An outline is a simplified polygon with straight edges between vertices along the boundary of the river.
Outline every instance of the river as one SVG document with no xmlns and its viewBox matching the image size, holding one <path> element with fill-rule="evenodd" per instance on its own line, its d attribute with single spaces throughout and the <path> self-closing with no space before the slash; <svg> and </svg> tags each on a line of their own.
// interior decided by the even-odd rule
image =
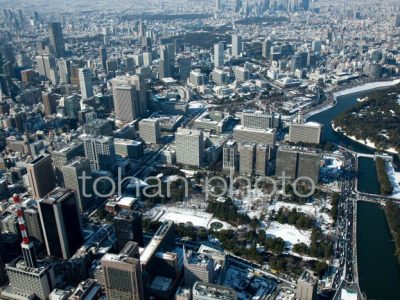
<svg viewBox="0 0 400 300">
<path fill-rule="evenodd" d="M 400 299 L 400 267 L 394 254 L 395 250 L 393 239 L 390 233 L 383 209 L 379 205 L 367 203 L 359 203 L 358 207 L 357 242 L 358 263 L 360 286 L 361 290 L 367 295 L 368 299 L 380 299 L 385 300 Z M 334 131 L 331 126 L 331 122 L 337 115 L 353 106 L 357 103 L 357 98 L 367 96 L 371 92 L 365 91 L 354 94 L 341 96 L 337 97 L 337 102 L 336 106 L 310 117 L 308 120 L 318 122 L 324 125 L 322 136 L 322 140 L 328 142 L 338 144 L 354 151 L 369 154 L 374 153 L 374 149 L 368 147 L 358 143 Z M 360 159 L 359 166 L 358 182 L 360 191 L 371 193 L 379 193 L 379 187 L 376 174 L 374 161 L 370 159 Z"/>
</svg>

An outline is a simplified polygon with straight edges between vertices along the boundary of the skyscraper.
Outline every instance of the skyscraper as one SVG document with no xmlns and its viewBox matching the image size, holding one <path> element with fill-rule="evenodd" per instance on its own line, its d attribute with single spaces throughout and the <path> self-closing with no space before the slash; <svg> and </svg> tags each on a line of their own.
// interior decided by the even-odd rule
<svg viewBox="0 0 400 300">
<path fill-rule="evenodd" d="M 216 10 L 218 13 L 221 9 L 221 0 L 216 0 Z"/>
<path fill-rule="evenodd" d="M 84 143 L 85 155 L 90 160 L 91 164 L 91 171 L 98 171 L 100 170 L 107 171 L 111 170 L 115 162 L 115 149 L 114 142 L 112 137 L 100 136 L 97 137 L 89 135 L 81 135 L 80 138 Z"/>
<path fill-rule="evenodd" d="M 142 218 L 139 212 L 128 210 L 123 210 L 114 218 L 113 222 L 115 227 L 116 242 L 117 244 L 117 250 L 121 251 L 129 241 L 133 241 L 138 243 L 139 245 L 143 247 L 143 239 Z"/>
<path fill-rule="evenodd" d="M 271 48 L 272 44 L 270 40 L 266 40 L 262 42 L 262 57 L 267 58 L 265 59 L 269 59 L 270 57 L 271 52 Z"/>
<path fill-rule="evenodd" d="M 136 96 L 137 98 L 139 111 L 138 112 L 139 116 L 145 116 L 147 112 L 147 87 L 144 75 L 142 74 L 138 74 L 133 76 L 132 77 L 132 83 L 134 84 L 136 91 Z"/>
<path fill-rule="evenodd" d="M 84 147 L 82 142 L 76 140 L 67 145 L 63 145 L 56 148 L 51 154 L 53 161 L 55 169 L 55 173 L 57 181 L 59 185 L 63 185 L 64 183 L 62 169 L 62 167 L 75 157 L 80 156 L 84 156 L 85 152 L 84 151 Z"/>
<path fill-rule="evenodd" d="M 269 155 L 270 149 L 268 145 L 266 145 L 260 144 L 256 146 L 255 155 L 255 174 L 259 176 L 263 176 L 267 175 L 268 169 L 268 165 Z"/>
<path fill-rule="evenodd" d="M 242 7 L 242 0 L 235 0 L 235 5 L 234 9 L 235 13 L 241 12 L 240 11 Z"/>
<path fill-rule="evenodd" d="M 104 279 L 106 295 L 108 300 L 140 300 L 144 299 L 142 278 L 141 275 L 141 271 L 140 260 L 120 254 L 105 254 L 101 260 L 102 268 L 104 272 Z"/>
<path fill-rule="evenodd" d="M 291 123 L 289 127 L 289 141 L 293 143 L 298 143 L 300 142 L 314 144 L 319 144 L 320 142 L 321 133 L 322 129 L 322 125 L 316 122 L 309 122 L 305 123 Z"/>
<path fill-rule="evenodd" d="M 64 55 L 65 49 L 63 34 L 62 30 L 61 23 L 57 22 L 53 22 L 49 24 L 49 31 L 50 41 L 54 55 L 58 58 L 62 57 Z"/>
<path fill-rule="evenodd" d="M 152 118 L 154 119 L 151 118 L 147 119 L 142 119 L 139 123 L 139 131 L 141 139 L 147 144 L 158 144 L 160 143 L 161 133 L 160 124 L 158 119 Z"/>
<path fill-rule="evenodd" d="M 229 141 L 224 145 L 223 150 L 223 170 L 226 171 L 233 171 L 233 172 L 237 171 L 238 165 L 238 147 L 236 142 L 234 141 Z"/>
<path fill-rule="evenodd" d="M 76 95 L 66 96 L 64 100 L 64 105 L 65 111 L 67 116 L 71 118 L 77 118 L 78 116 L 78 112 L 80 109 L 80 99 L 79 95 L 78 95 L 74 94 Z"/>
<path fill-rule="evenodd" d="M 60 76 L 60 83 L 69 84 L 70 82 L 71 71 L 70 70 L 70 62 L 67 60 L 63 59 L 59 59 L 58 61 L 58 65 Z"/>
<path fill-rule="evenodd" d="M 107 50 L 103 45 L 100 49 L 100 58 L 103 69 L 107 74 Z"/>
<path fill-rule="evenodd" d="M 41 155 L 35 159 L 30 162 L 27 166 L 27 170 L 30 188 L 31 188 L 33 198 L 38 199 L 43 197 L 52 190 L 55 186 L 55 178 L 51 159 L 50 155 Z"/>
<path fill-rule="evenodd" d="M 240 173 L 243 174 L 248 175 L 252 175 L 253 173 L 255 162 L 255 148 L 256 144 L 254 143 L 243 143 L 239 145 L 240 159 Z"/>
<path fill-rule="evenodd" d="M 80 69 L 79 70 L 79 78 L 81 94 L 83 100 L 93 97 L 94 93 L 93 94 L 92 75 L 91 69 L 87 68 L 82 68 Z"/>
<path fill-rule="evenodd" d="M 86 177 L 91 176 L 90 160 L 86 158 L 82 157 L 77 157 L 71 161 L 67 164 L 62 167 L 62 170 L 65 188 L 71 189 L 75 191 L 79 208 L 82 213 L 90 206 L 90 201 L 92 198 L 84 195 L 83 184 L 83 180 L 78 179 L 85 174 Z M 86 195 L 92 194 L 91 188 L 92 186 L 91 182 L 86 182 L 86 190 L 85 188 Z"/>
<path fill-rule="evenodd" d="M 57 103 L 57 98 L 55 94 L 51 93 L 47 92 L 49 93 L 45 93 L 42 95 L 42 99 L 44 107 L 44 111 L 46 115 L 51 115 L 56 113 Z"/>
<path fill-rule="evenodd" d="M 184 129 L 179 128 L 175 136 L 176 151 L 176 155 L 177 163 L 180 163 L 184 165 L 201 166 L 203 162 L 204 151 L 204 147 L 203 132 L 198 130 L 194 130 Z"/>
<path fill-rule="evenodd" d="M 60 188 L 56 188 L 39 202 L 39 212 L 44 235 L 47 252 L 47 255 L 65 259 L 69 259 L 77 250 L 81 246 L 83 239 L 81 229 L 81 220 L 76 197 L 74 191 L 72 190 Z"/>
<path fill-rule="evenodd" d="M 163 44 L 165 45 L 160 45 L 160 64 L 162 64 L 163 68 L 163 73 L 161 78 L 170 77 L 172 76 L 172 69 L 174 64 L 175 56 L 174 49 L 174 45 L 172 44 Z"/>
<path fill-rule="evenodd" d="M 136 90 L 134 86 L 123 85 L 125 86 L 116 86 L 113 88 L 114 104 L 116 114 L 116 118 L 120 121 L 128 123 L 131 122 L 139 116 L 140 105 L 139 105 L 136 93 Z"/>
<path fill-rule="evenodd" d="M 299 300 L 314 300 L 318 298 L 317 293 L 318 278 L 314 273 L 307 270 L 305 270 L 301 275 L 297 282 L 296 297 Z"/>
<path fill-rule="evenodd" d="M 43 232 L 42 231 L 39 214 L 38 209 L 35 207 L 31 207 L 24 210 L 23 213 L 29 237 L 32 237 L 44 244 Z"/>
<path fill-rule="evenodd" d="M 214 45 L 214 67 L 222 67 L 224 64 L 224 47 L 223 43 L 218 43 Z"/>
<path fill-rule="evenodd" d="M 214 267 L 214 260 L 209 256 L 202 253 L 198 253 L 190 250 L 186 252 L 185 251 L 183 260 L 184 268 L 184 280 L 185 286 L 191 287 L 198 281 L 208 283 L 212 283 L 214 279 L 215 274 L 214 273 L 215 268 Z"/>
<path fill-rule="evenodd" d="M 232 36 L 232 56 L 235 58 L 240 57 L 240 56 L 242 52 L 242 37 L 239 35 L 235 34 L 233 35 Z"/>
</svg>

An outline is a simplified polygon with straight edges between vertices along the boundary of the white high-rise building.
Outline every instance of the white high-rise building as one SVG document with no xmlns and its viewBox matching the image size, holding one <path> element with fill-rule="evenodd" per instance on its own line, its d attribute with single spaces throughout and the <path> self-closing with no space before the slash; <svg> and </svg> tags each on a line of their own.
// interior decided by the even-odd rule
<svg viewBox="0 0 400 300">
<path fill-rule="evenodd" d="M 160 130 L 160 124 L 158 119 L 154 118 L 150 118 L 148 119 L 144 119 L 139 122 L 139 133 L 142 140 L 147 144 L 159 144 L 161 135 Z"/>
<path fill-rule="evenodd" d="M 114 105 L 116 114 L 116 118 L 120 121 L 128 123 L 131 122 L 138 117 L 139 113 L 139 101 L 137 101 L 136 92 L 135 86 L 129 85 L 125 85 L 121 86 L 115 86 L 113 89 Z"/>
<path fill-rule="evenodd" d="M 197 166 L 201 166 L 203 161 L 204 149 L 204 145 L 203 132 L 198 130 L 183 129 L 179 128 L 175 136 L 176 152 L 176 156 L 177 162 L 186 165 Z"/>
<path fill-rule="evenodd" d="M 110 171 L 115 162 L 115 150 L 114 141 L 112 137 L 102 136 L 95 137 L 91 135 L 84 134 L 79 137 L 84 143 L 85 155 L 89 160 L 90 158 L 91 168 L 92 171 L 97 171 L 101 170 L 106 171 Z"/>
<path fill-rule="evenodd" d="M 152 62 L 152 53 L 150 52 L 144 52 L 143 55 L 143 65 L 147 67 L 151 66 Z"/>
<path fill-rule="evenodd" d="M 234 34 L 233 36 L 232 34 L 232 56 L 236 58 L 240 56 L 242 52 L 242 37 L 239 35 Z"/>
<path fill-rule="evenodd" d="M 82 100 L 84 100 L 94 96 L 93 90 L 92 79 L 92 74 L 91 69 L 87 68 L 80 68 L 79 71 L 79 80 L 81 92 Z"/>
<path fill-rule="evenodd" d="M 222 67 L 224 64 L 224 47 L 223 43 L 218 43 L 214 45 L 214 66 L 217 67 Z"/>
</svg>

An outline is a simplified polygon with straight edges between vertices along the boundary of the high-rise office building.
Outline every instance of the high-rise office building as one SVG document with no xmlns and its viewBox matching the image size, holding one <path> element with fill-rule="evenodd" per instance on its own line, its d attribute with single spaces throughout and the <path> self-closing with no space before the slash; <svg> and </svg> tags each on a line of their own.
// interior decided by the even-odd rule
<svg viewBox="0 0 400 300">
<path fill-rule="evenodd" d="M 235 34 L 233 35 L 232 36 L 232 56 L 235 58 L 240 57 L 240 56 L 242 52 L 242 37 L 239 35 Z"/>
<path fill-rule="evenodd" d="M 113 221 L 115 229 L 116 241 L 117 250 L 121 251 L 129 241 L 133 241 L 138 243 L 139 245 L 143 247 L 143 236 L 142 219 L 141 214 L 135 211 L 127 210 L 121 210 L 117 216 L 115 217 Z"/>
<path fill-rule="evenodd" d="M 305 123 L 294 123 L 290 124 L 289 129 L 289 142 L 296 143 L 303 142 L 301 143 L 318 144 L 320 143 L 321 132 L 322 130 L 322 125 L 318 123 L 314 122 L 309 122 Z"/>
<path fill-rule="evenodd" d="M 54 189 L 55 185 L 55 178 L 51 159 L 50 155 L 42 155 L 28 163 L 27 168 L 28 178 L 33 198 L 38 199 L 42 198 L 48 193 Z"/>
<path fill-rule="evenodd" d="M 150 52 L 144 52 L 143 55 L 143 64 L 146 68 L 147 67 L 151 66 L 152 62 L 152 53 Z"/>
<path fill-rule="evenodd" d="M 28 267 L 22 259 L 8 264 L 6 268 L 9 281 L 9 285 L 0 292 L 0 298 L 5 299 L 48 299 L 49 296 L 53 288 L 53 283 L 55 283 L 54 276 L 54 272 L 52 266 L 41 266 L 34 268 Z"/>
<path fill-rule="evenodd" d="M 214 264 L 214 260 L 210 256 L 200 253 L 195 252 L 191 250 L 184 252 L 184 258 L 183 262 L 184 266 L 184 282 L 186 287 L 192 287 L 197 281 L 208 283 L 213 283 L 215 274 L 214 271 L 215 267 Z"/>
<path fill-rule="evenodd" d="M 158 119 L 154 118 L 151 118 L 147 119 L 142 119 L 139 123 L 139 133 L 142 140 L 147 144 L 158 144 L 160 143 L 161 133 L 160 123 Z"/>
<path fill-rule="evenodd" d="M 100 58 L 103 70 L 107 73 L 107 48 L 106 50 L 105 46 L 101 46 L 99 51 L 100 53 Z"/>
<path fill-rule="evenodd" d="M 131 81 L 135 88 L 136 92 L 136 96 L 138 103 L 138 115 L 140 116 L 144 116 L 147 112 L 147 88 L 145 78 L 146 77 L 142 74 L 139 74 L 132 76 L 132 81 Z"/>
<path fill-rule="evenodd" d="M 313 41 L 312 42 L 312 51 L 317 54 L 321 54 L 322 42 L 321 40 L 315 40 Z"/>
<path fill-rule="evenodd" d="M 69 84 L 70 82 L 71 71 L 70 68 L 70 61 L 65 59 L 59 59 L 58 62 L 58 66 L 60 78 L 60 83 L 65 84 Z"/>
<path fill-rule="evenodd" d="M 76 95 L 66 96 L 64 100 L 64 105 L 65 111 L 67 116 L 71 118 L 77 118 L 78 116 L 78 112 L 80 109 L 80 98 L 79 96 L 75 94 Z"/>
<path fill-rule="evenodd" d="M 394 21 L 393 19 L 394 27 L 400 27 L 400 14 L 398 14 L 394 16 Z"/>
<path fill-rule="evenodd" d="M 321 155 L 317 153 L 307 152 L 299 152 L 298 157 L 297 173 L 297 177 L 306 177 L 310 178 L 313 182 L 317 184 L 319 179 L 319 175 L 320 165 Z"/>
<path fill-rule="evenodd" d="M 262 42 L 262 57 L 268 59 L 270 58 L 271 52 L 271 48 L 272 44 L 270 40 L 266 40 Z"/>
<path fill-rule="evenodd" d="M 270 152 L 270 148 L 268 145 L 260 144 L 256 146 L 255 153 L 255 175 L 262 176 L 266 176 L 268 171 L 268 163 Z"/>
<path fill-rule="evenodd" d="M 75 191 L 79 208 L 82 213 L 91 205 L 90 201 L 94 198 L 87 195 L 92 195 L 92 182 L 85 182 L 85 192 L 83 189 L 83 180 L 79 179 L 79 177 L 82 177 L 84 173 L 86 177 L 91 176 L 90 160 L 86 158 L 78 156 L 68 163 L 62 167 L 62 170 L 65 188 L 71 189 Z"/>
<path fill-rule="evenodd" d="M 233 134 L 233 139 L 239 143 L 248 142 L 252 143 L 253 142 L 259 144 L 266 144 L 272 146 L 275 144 L 276 133 L 275 129 L 266 129 L 250 128 L 239 125 L 238 125 L 234 127 Z"/>
<path fill-rule="evenodd" d="M 172 76 L 174 63 L 175 59 L 174 45 L 172 44 L 164 44 L 160 45 L 160 52 L 159 71 L 159 75 L 160 79 L 170 77 Z"/>
<path fill-rule="evenodd" d="M 247 68 L 238 66 L 234 68 L 234 70 L 235 78 L 239 81 L 243 82 L 249 80 L 250 78 L 250 72 Z"/>
<path fill-rule="evenodd" d="M 142 280 L 140 261 L 139 259 L 119 254 L 105 254 L 101 260 L 101 263 L 104 274 L 105 291 L 108 300 L 140 300 L 144 299 L 143 285 Z"/>
<path fill-rule="evenodd" d="M 320 154 L 314 151 L 305 151 L 292 148 L 282 148 L 277 150 L 276 165 L 276 172 L 275 172 L 277 176 L 282 176 L 283 173 L 292 180 L 296 179 L 300 177 L 308 177 L 316 184 L 318 183 L 319 177 L 320 162 L 321 156 Z"/>
<path fill-rule="evenodd" d="M 58 74 L 56 68 L 56 61 L 54 55 L 50 54 L 47 55 L 42 55 L 36 56 L 36 60 L 38 69 L 39 75 L 48 79 L 49 81 L 50 79 L 54 85 L 53 80 L 54 79 L 55 79 L 57 84 L 59 78 L 53 78 L 54 76 Z"/>
<path fill-rule="evenodd" d="M 90 68 L 83 68 L 79 69 L 79 78 L 81 94 L 83 100 L 90 98 L 94 96 L 92 80 L 92 72 Z"/>
<path fill-rule="evenodd" d="M 90 159 L 92 171 L 97 171 L 101 170 L 106 171 L 110 171 L 115 163 L 115 149 L 114 142 L 112 137 L 101 136 L 81 135 L 80 138 L 84 143 L 85 155 L 88 159 Z"/>
<path fill-rule="evenodd" d="M 83 143 L 81 141 L 75 140 L 67 145 L 65 144 L 58 147 L 51 152 L 51 155 L 54 163 L 56 179 L 59 185 L 63 185 L 64 183 L 62 169 L 62 167 L 75 157 L 79 156 L 83 156 L 85 155 Z"/>
<path fill-rule="evenodd" d="M 42 228 L 41 226 L 39 212 L 37 208 L 31 207 L 24 210 L 23 213 L 29 237 L 32 237 L 44 244 L 44 240 Z"/>
<path fill-rule="evenodd" d="M 246 175 L 252 175 L 254 170 L 255 160 L 255 148 L 256 144 L 254 143 L 243 143 L 239 145 L 240 161 L 239 165 L 240 171 L 241 174 Z"/>
<path fill-rule="evenodd" d="M 49 31 L 50 41 L 54 55 L 58 58 L 62 57 L 64 55 L 65 49 L 63 34 L 62 30 L 61 23 L 57 22 L 53 22 L 49 24 Z"/>
<path fill-rule="evenodd" d="M 250 128 L 260 129 L 275 128 L 279 127 L 280 119 L 279 121 L 279 116 L 278 116 L 274 113 L 269 114 L 261 111 L 244 111 L 243 113 L 242 111 L 241 124 L 242 126 Z"/>
<path fill-rule="evenodd" d="M 216 7 L 215 7 L 217 12 L 221 11 L 221 0 L 216 0 Z"/>
<path fill-rule="evenodd" d="M 224 66 L 224 44 L 220 42 L 214 45 L 214 67 L 220 67 Z"/>
<path fill-rule="evenodd" d="M 214 82 L 220 85 L 224 85 L 228 83 L 228 79 L 227 72 L 221 69 L 214 69 L 212 73 L 212 78 Z"/>
<path fill-rule="evenodd" d="M 235 13 L 241 12 L 240 11 L 242 7 L 242 0 L 235 0 L 234 4 L 235 3 L 234 9 Z"/>
<path fill-rule="evenodd" d="M 201 166 L 203 162 L 204 150 L 204 143 L 203 132 L 198 130 L 183 129 L 179 128 L 175 136 L 176 152 L 176 156 L 177 162 L 184 165 Z"/>
<path fill-rule="evenodd" d="M 0 253 L 0 285 L 3 286 L 7 283 L 8 283 L 8 279 L 5 265 L 4 260 L 2 256 L 2 253 Z M 2 246 L 0 243 L 0 250 Z"/>
<path fill-rule="evenodd" d="M 197 70 L 192 70 L 190 73 L 190 79 L 189 77 L 190 83 L 191 83 L 196 86 L 200 86 L 205 84 L 205 76 L 200 70 L 196 69 Z"/>
<path fill-rule="evenodd" d="M 137 97 L 135 86 L 114 86 L 113 90 L 114 104 L 116 114 L 116 118 L 120 121 L 128 123 L 136 119 L 139 115 L 140 106 Z"/>
<path fill-rule="evenodd" d="M 47 254 L 58 258 L 69 259 L 78 249 L 82 244 L 83 240 L 81 228 L 81 219 L 76 196 L 73 190 L 60 188 L 56 188 L 46 196 L 46 197 L 39 201 L 39 212 L 46 246 Z"/>
<path fill-rule="evenodd" d="M 237 294 L 234 289 L 228 287 L 202 282 L 196 282 L 192 289 L 192 300 L 219 300 L 221 299 L 226 300 L 237 300 Z"/>
<path fill-rule="evenodd" d="M 51 115 L 56 113 L 57 111 L 57 98 L 55 94 L 49 92 L 42 94 L 42 98 L 44 109 L 44 111 L 46 115 Z"/>
<path fill-rule="evenodd" d="M 297 282 L 296 294 L 296 298 L 299 300 L 314 300 L 318 298 L 317 295 L 318 278 L 313 272 L 306 270 L 301 274 L 301 275 Z"/>
<path fill-rule="evenodd" d="M 224 145 L 223 150 L 223 170 L 231 172 L 230 171 L 234 172 L 238 170 L 238 159 L 239 161 L 238 152 L 238 146 L 236 142 L 234 141 L 229 141 Z"/>
<path fill-rule="evenodd" d="M 281 176 L 285 175 L 285 177 L 290 177 L 293 181 L 297 176 L 297 152 L 290 149 L 278 149 L 276 159 L 276 167 L 275 172 L 276 176 Z"/>
</svg>

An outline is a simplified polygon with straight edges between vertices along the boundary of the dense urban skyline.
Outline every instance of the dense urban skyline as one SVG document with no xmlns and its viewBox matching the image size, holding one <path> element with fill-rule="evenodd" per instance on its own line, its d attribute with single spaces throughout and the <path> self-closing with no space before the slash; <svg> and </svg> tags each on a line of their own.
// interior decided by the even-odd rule
<svg viewBox="0 0 400 300">
<path fill-rule="evenodd" d="M 278 0 L 75 1 L 11 1 L 0 0 L 0 299 L 120 300 L 165 299 L 187 300 L 240 299 L 310 300 L 325 299 L 400 299 L 400 2 L 393 0 L 376 1 Z"/>
</svg>

